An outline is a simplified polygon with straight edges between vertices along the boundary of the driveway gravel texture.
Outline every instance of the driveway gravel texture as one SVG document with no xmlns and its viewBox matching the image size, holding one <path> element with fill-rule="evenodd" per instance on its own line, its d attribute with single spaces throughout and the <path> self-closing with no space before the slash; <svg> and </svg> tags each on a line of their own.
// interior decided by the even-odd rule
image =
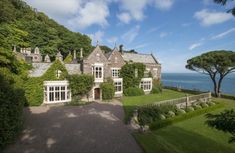
<svg viewBox="0 0 235 153">
<path fill-rule="evenodd" d="M 79 152 L 84 153 L 88 152 L 107 153 L 141 153 L 143 151 L 136 142 L 131 133 L 130 129 L 123 123 L 124 113 L 122 105 L 118 102 L 111 103 L 102 103 L 94 102 L 90 104 L 81 106 L 51 106 L 29 107 L 24 109 L 25 125 L 22 133 L 15 143 L 7 147 L 4 151 L 6 153 L 45 153 L 43 152 L 68 153 Z"/>
</svg>

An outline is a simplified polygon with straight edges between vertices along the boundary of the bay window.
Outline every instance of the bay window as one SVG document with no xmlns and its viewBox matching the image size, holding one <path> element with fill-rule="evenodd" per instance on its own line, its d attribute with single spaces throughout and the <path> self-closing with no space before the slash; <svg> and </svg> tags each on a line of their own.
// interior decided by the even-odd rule
<svg viewBox="0 0 235 153">
<path fill-rule="evenodd" d="M 142 78 L 140 84 L 140 88 L 144 90 L 142 91 L 151 91 L 152 89 L 152 78 Z"/>
</svg>

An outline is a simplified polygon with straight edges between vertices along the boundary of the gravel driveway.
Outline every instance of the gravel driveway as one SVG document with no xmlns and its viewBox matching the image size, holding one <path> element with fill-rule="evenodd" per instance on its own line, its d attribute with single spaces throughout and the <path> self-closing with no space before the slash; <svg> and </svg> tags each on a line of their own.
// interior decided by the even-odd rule
<svg viewBox="0 0 235 153">
<path fill-rule="evenodd" d="M 5 151 L 11 153 L 21 152 L 25 153 L 46 152 L 57 152 L 55 153 L 64 152 L 68 153 L 77 152 L 87 152 L 126 153 L 128 152 L 135 153 L 143 152 L 131 135 L 126 125 L 122 122 L 124 115 L 123 109 L 120 103 L 111 104 L 101 103 L 92 103 L 92 104 L 81 106 L 61 106 L 53 107 L 43 106 L 26 108 L 24 113 L 25 117 L 25 127 L 20 137 L 15 144 L 9 146 Z"/>
</svg>

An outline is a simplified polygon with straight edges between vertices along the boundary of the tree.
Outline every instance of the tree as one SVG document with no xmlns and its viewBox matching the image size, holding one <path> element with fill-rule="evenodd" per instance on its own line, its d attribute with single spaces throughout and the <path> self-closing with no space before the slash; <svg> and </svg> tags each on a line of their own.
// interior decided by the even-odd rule
<svg viewBox="0 0 235 153">
<path fill-rule="evenodd" d="M 188 60 L 187 63 L 186 68 L 190 70 L 198 72 L 204 74 L 209 75 L 213 82 L 214 88 L 214 92 L 216 97 L 218 97 L 220 92 L 221 85 L 224 78 L 229 74 L 233 72 L 235 72 L 235 52 L 231 51 L 226 51 L 222 50 L 220 51 L 213 51 L 205 53 L 201 55 Z"/>
<path fill-rule="evenodd" d="M 214 0 L 214 2 L 222 5 L 226 5 L 227 4 L 229 0 Z M 235 7 L 234 7 L 230 9 L 226 12 L 231 13 L 235 16 Z M 231 0 L 229 1 L 233 1 L 235 0 Z"/>
<path fill-rule="evenodd" d="M 206 122 L 207 125 L 209 126 L 228 133 L 232 134 L 232 136 L 229 140 L 228 142 L 230 143 L 235 142 L 235 112 L 232 108 L 231 110 L 226 110 L 222 112 L 219 114 L 214 114 L 216 115 L 210 114 L 206 114 L 206 118 L 208 119 Z"/>
</svg>

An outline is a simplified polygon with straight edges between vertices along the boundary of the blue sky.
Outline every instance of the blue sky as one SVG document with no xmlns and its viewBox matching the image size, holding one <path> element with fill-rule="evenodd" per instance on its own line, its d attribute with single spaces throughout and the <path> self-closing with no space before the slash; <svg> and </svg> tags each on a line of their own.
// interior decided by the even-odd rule
<svg viewBox="0 0 235 153">
<path fill-rule="evenodd" d="M 207 51 L 216 50 L 231 50 L 235 51 L 235 18 L 230 14 L 224 12 L 235 5 L 235 1 L 229 3 L 225 6 L 214 4 L 212 0 L 59 0 L 24 0 L 31 6 L 45 13 L 52 18 L 71 30 L 89 35 L 93 41 L 93 45 L 96 45 L 97 39 L 101 45 L 106 45 L 113 48 L 115 43 L 119 44 L 123 44 L 125 49 L 134 49 L 141 53 L 153 53 L 162 65 L 162 72 L 191 72 L 184 68 L 187 60 L 188 59 Z"/>
</svg>

